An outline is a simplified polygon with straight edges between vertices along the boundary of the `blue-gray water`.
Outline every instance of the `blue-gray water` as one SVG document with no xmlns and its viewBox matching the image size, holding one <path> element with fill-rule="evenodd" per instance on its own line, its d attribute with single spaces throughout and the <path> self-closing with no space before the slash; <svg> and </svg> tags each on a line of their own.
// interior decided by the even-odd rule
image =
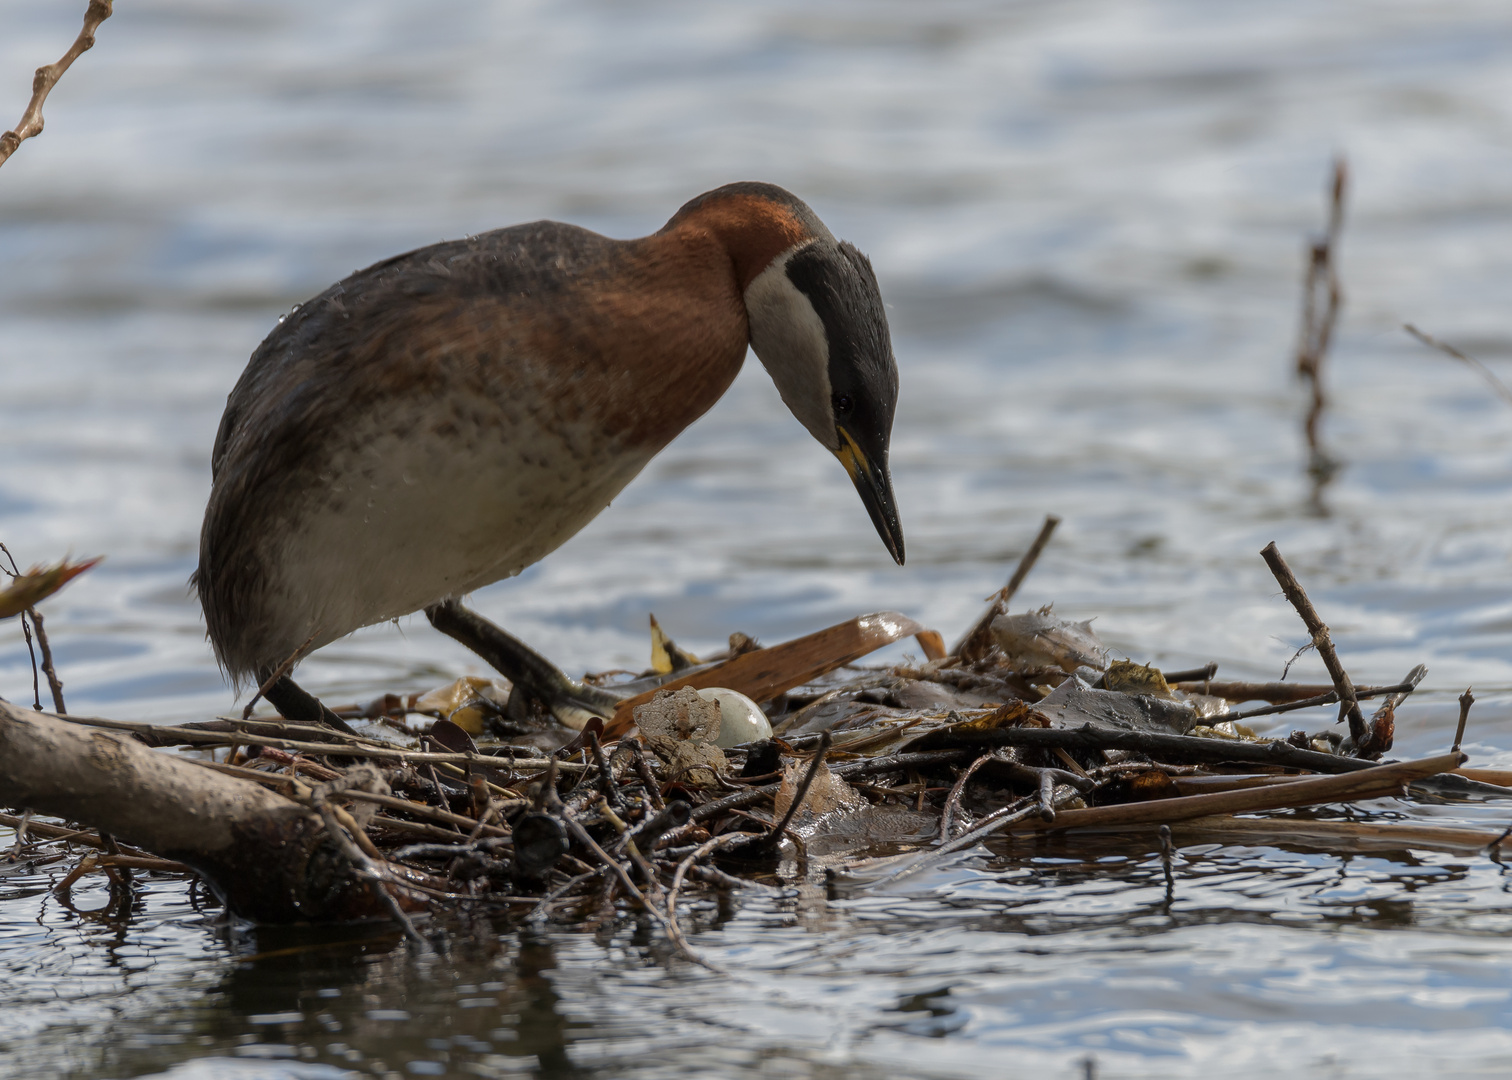
<svg viewBox="0 0 1512 1080">
<path fill-rule="evenodd" d="M 692 194 L 734 179 L 787 185 L 873 258 L 890 310 L 904 386 L 893 456 L 910 564 L 892 567 L 842 472 L 785 411 L 758 364 L 579 537 L 517 580 L 483 591 L 477 605 L 574 670 L 644 665 L 648 610 L 695 652 L 740 629 L 770 642 L 879 607 L 958 633 L 1048 512 L 1066 519 L 1019 601 L 1090 617 L 1118 653 L 1175 667 L 1217 659 L 1228 676 L 1274 678 L 1305 637 L 1256 553 L 1274 538 L 1314 595 L 1357 679 L 1388 682 L 1424 661 L 1427 688 L 1398 714 L 1401 753 L 1442 749 L 1461 689 L 1477 687 L 1470 743 L 1478 764 L 1512 763 L 1512 412 L 1471 371 L 1404 336 L 1409 320 L 1502 368 L 1512 352 L 1512 16 L 1496 2 L 820 2 L 298 4 L 131 0 L 49 98 L 47 130 L 0 169 L 0 537 L 23 563 L 102 553 L 109 560 L 48 605 L 49 625 L 73 710 L 168 721 L 203 717 L 231 707 L 187 591 L 219 407 L 247 356 L 283 311 L 353 269 L 407 248 L 536 217 L 563 218 L 622 237 L 652 231 Z M 0 879 L 0 1074 L 265 1078 L 365 1074 L 510 1076 L 1078 1076 L 1089 1053 L 1104 1077 L 1502 1075 L 1512 1066 L 1511 904 L 1490 861 L 1437 855 L 1340 856 L 1235 846 L 1186 848 L 1168 913 L 1151 842 L 1013 851 L 936 876 L 904 895 L 831 901 L 810 886 L 700 914 L 695 946 L 735 974 L 723 981 L 667 962 L 653 935 L 634 924 L 537 941 L 461 926 L 449 962 L 426 966 L 351 934 L 233 936 L 196 914 L 179 884 L 152 883 L 125 928 L 76 918 L 46 896 L 49 868 Z M 1310 513 L 1299 432 L 1304 393 L 1291 376 L 1304 238 L 1323 222 L 1325 175 L 1339 152 L 1354 174 L 1341 263 L 1348 303 L 1327 374 L 1335 399 L 1325 437 L 1347 466 L 1327 495 L 1328 516 Z M 359 633 L 305 663 L 303 681 L 333 699 L 430 686 L 477 666 L 461 649 L 414 620 Z M 32 67 L 58 56 L 76 31 L 83 2 L 0 0 L 0 125 L 19 117 Z M 0 630 L 0 695 L 28 698 L 31 672 L 16 626 Z M 1376 805 L 1376 811 L 1501 826 L 1512 809 Z M 1309 655 L 1292 677 L 1322 676 Z"/>
</svg>

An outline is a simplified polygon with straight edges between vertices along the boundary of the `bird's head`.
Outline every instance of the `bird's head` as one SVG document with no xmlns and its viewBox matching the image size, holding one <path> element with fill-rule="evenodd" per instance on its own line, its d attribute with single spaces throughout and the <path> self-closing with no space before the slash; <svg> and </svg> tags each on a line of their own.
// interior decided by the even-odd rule
<svg viewBox="0 0 1512 1080">
<path fill-rule="evenodd" d="M 853 246 L 824 233 L 801 241 L 774 258 L 746 287 L 745 296 L 752 348 L 772 378 L 785 404 L 818 441 L 836 455 L 847 470 L 883 542 L 897 563 L 904 563 L 904 543 L 888 467 L 889 444 L 898 392 L 898 373 L 879 289 L 869 259 Z"/>
<path fill-rule="evenodd" d="M 898 373 L 879 289 L 869 260 L 852 245 L 837 240 L 806 204 L 780 187 L 763 183 L 736 183 L 708 192 L 687 203 L 668 224 L 667 229 L 691 228 L 713 235 L 728 250 L 746 308 L 751 346 L 771 376 L 785 404 L 816 439 L 840 459 L 856 487 L 884 544 L 898 564 L 904 563 L 904 546 L 888 466 L 889 442 L 898 392 Z"/>
</svg>

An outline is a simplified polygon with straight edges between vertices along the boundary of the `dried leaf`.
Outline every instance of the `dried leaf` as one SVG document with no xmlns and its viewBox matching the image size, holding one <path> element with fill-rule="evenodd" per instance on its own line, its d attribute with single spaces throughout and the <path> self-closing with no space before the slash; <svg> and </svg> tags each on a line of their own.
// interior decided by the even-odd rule
<svg viewBox="0 0 1512 1080">
<path fill-rule="evenodd" d="M 510 684 L 506 681 L 466 675 L 445 686 L 427 692 L 412 699 L 408 707 L 414 711 L 439 713 L 442 718 L 449 720 L 469 735 L 475 737 L 484 733 L 487 718 L 500 712 L 507 704 L 510 693 Z"/>
<path fill-rule="evenodd" d="M 797 817 L 815 818 L 839 810 L 856 810 L 869 805 L 866 799 L 842 779 L 834 774 L 827 765 L 821 764 L 799 809 Z M 809 770 L 809 762 L 794 759 L 785 767 L 778 791 L 774 797 L 774 810 L 778 819 L 786 814 L 803 779 Z"/>
<path fill-rule="evenodd" d="M 658 674 L 668 674 L 703 663 L 698 657 L 678 647 L 662 628 L 652 613 L 649 618 L 651 639 L 651 669 Z"/>
<path fill-rule="evenodd" d="M 66 559 L 51 567 L 36 566 L 12 580 L 5 590 L 0 590 L 0 619 L 12 617 L 21 613 L 56 592 L 71 580 L 99 563 L 102 559 L 97 557 L 80 563 L 69 563 Z"/>
<path fill-rule="evenodd" d="M 1044 724 L 1044 718 L 1036 715 L 1027 702 L 1014 701 L 1006 704 L 986 715 L 954 726 L 953 730 L 957 732 L 978 733 L 1004 728 L 1022 726 L 1033 718 Z"/>
</svg>

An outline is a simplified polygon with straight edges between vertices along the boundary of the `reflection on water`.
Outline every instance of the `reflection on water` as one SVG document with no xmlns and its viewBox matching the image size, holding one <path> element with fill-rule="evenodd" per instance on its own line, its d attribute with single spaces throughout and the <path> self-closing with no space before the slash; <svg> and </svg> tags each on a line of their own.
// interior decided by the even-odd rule
<svg viewBox="0 0 1512 1080">
<path fill-rule="evenodd" d="M 1349 857 L 1267 848 L 1197 844 L 1179 852 L 1174 900 L 1168 903 L 1156 845 L 1103 839 L 1073 845 L 1037 839 L 942 870 L 903 893 L 826 898 L 822 884 L 798 884 L 779 894 L 746 893 L 731 909 L 694 908 L 692 942 L 730 974 L 717 977 L 674 961 L 653 927 L 631 915 L 587 933 L 520 931 L 480 916 L 453 920 L 437 934 L 440 956 L 417 956 L 384 928 L 233 930 L 188 908 L 179 890 L 145 886 L 126 937 L 66 914 L 28 879 L 6 888 L 7 911 L 46 928 L 8 947 L 15 973 L 8 1011 L 26 1035 L 9 1046 L 10 1074 L 126 1075 L 327 1077 L 337 1068 L 362 1075 L 601 1076 L 973 1076 L 1007 1048 L 1028 1068 L 1065 1076 L 1090 1053 L 1109 1075 L 1157 1076 L 1222 1066 L 1222 1075 L 1264 1075 L 1284 1060 L 1333 1076 L 1346 1062 L 1362 1076 L 1427 1068 L 1433 1059 L 1463 1060 L 1472 1069 L 1507 1063 L 1512 994 L 1504 973 L 1511 959 L 1512 901 L 1505 872 L 1486 859 L 1410 853 Z M 60 958 L 78 992 L 66 1006 L 54 997 Z"/>
<path fill-rule="evenodd" d="M 1047 512 L 1065 520 L 1019 598 L 1096 624 L 1116 653 L 1184 668 L 1217 659 L 1230 676 L 1274 678 L 1304 635 L 1255 553 L 1274 539 L 1308 587 L 1357 677 L 1384 682 L 1426 662 L 1429 681 L 1397 719 L 1404 753 L 1443 749 L 1461 689 L 1477 687 L 1469 747 L 1482 765 L 1512 759 L 1512 415 L 1469 372 L 1402 335 L 1408 320 L 1498 367 L 1512 354 L 1504 297 L 1512 264 L 1512 21 L 1488 0 L 1217 5 L 1183 0 L 792 2 L 244 4 L 143 0 L 120 9 L 48 102 L 48 129 L 0 171 L 0 536 L 23 562 L 102 552 L 110 559 L 52 603 L 48 624 L 73 707 L 125 717 L 200 718 L 231 705 L 187 593 L 218 411 L 245 358 L 282 311 L 357 267 L 418 244 L 545 216 L 623 236 L 651 231 L 690 195 L 735 178 L 784 183 L 874 258 L 889 305 L 903 378 L 893 463 L 911 563 L 893 568 L 841 471 L 791 422 L 757 364 L 600 519 L 543 564 L 478 596 L 478 606 L 574 669 L 643 665 L 647 611 L 696 652 L 738 629 L 772 641 L 875 608 L 899 608 L 952 635 L 967 623 Z M 1229 846 L 1184 848 L 1169 911 L 1152 847 L 1123 843 L 999 851 L 896 894 L 830 897 L 815 883 L 698 914 L 697 946 L 735 974 L 724 981 L 668 964 L 654 934 L 634 921 L 533 940 L 482 921 L 449 929 L 445 962 L 423 964 L 382 933 L 232 934 L 174 884 L 142 876 L 129 919 L 69 912 L 45 894 L 51 867 L 0 876 L 4 1074 L 119 1076 L 517 1075 L 976 1076 L 1003 1068 L 1073 1077 L 1092 1053 L 1105 1076 L 1264 1075 L 1281 1064 L 1310 1076 L 1505 1073 L 1507 882 L 1489 861 L 1410 853 L 1342 856 Z M 1329 160 L 1346 152 L 1355 179 L 1339 264 L 1347 299 L 1330 364 L 1325 440 L 1343 460 L 1324 518 L 1309 514 L 1302 390 L 1291 376 L 1304 237 L 1318 227 Z M 420 622 L 369 629 L 308 661 L 302 680 L 331 697 L 427 687 L 472 668 L 470 657 Z M 26 73 L 72 38 L 80 12 L 70 5 L 0 0 L 0 73 Z M 0 631 L 0 694 L 19 700 L 31 683 L 24 645 L 10 624 Z M 1496 805 L 1377 809 L 1499 828 Z M 73 893 L 80 912 L 110 900 L 86 881 Z"/>
</svg>

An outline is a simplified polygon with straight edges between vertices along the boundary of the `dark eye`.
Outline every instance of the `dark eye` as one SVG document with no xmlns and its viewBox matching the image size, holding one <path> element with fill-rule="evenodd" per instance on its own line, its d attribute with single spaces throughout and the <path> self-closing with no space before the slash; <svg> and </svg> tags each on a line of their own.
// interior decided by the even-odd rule
<svg viewBox="0 0 1512 1080">
<path fill-rule="evenodd" d="M 852 400 L 848 395 L 836 395 L 833 399 L 833 404 L 836 414 L 841 415 L 849 414 L 853 406 Z"/>
</svg>

